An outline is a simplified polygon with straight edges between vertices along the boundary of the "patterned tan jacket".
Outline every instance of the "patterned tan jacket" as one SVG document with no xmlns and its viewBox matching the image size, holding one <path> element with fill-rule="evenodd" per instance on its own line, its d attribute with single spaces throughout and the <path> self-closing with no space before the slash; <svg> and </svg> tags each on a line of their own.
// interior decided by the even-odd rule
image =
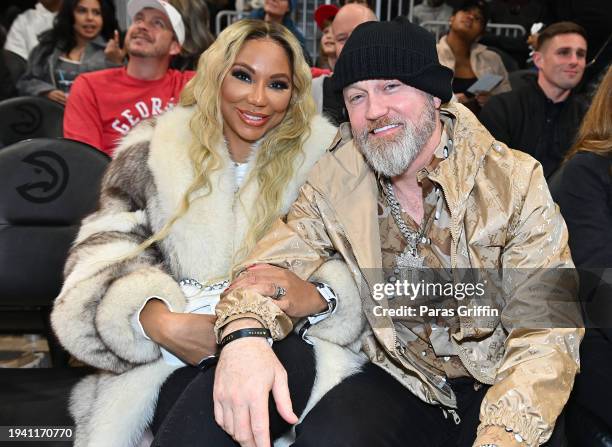
<svg viewBox="0 0 612 447">
<path fill-rule="evenodd" d="M 454 150 L 428 177 L 441 186 L 451 215 L 451 263 L 453 268 L 525 269 L 528 274 L 522 281 L 503 281 L 503 294 L 487 297 L 489 304 L 501 310 L 499 317 L 460 317 L 460 330 L 452 335 L 452 343 L 468 371 L 479 382 L 492 385 L 481 406 L 481 428 L 490 425 L 510 427 L 523 436 L 529 446 L 542 444 L 550 437 L 555 421 L 566 402 L 579 366 L 579 346 L 583 333 L 576 303 L 576 282 L 567 242 L 566 226 L 548 191 L 540 165 L 531 157 L 497 142 L 464 106 L 453 103 L 445 106 L 441 111 L 452 118 Z M 374 317 L 373 307 L 387 302 L 372 299 L 372 285 L 383 282 L 379 228 L 377 217 L 377 178 L 351 141 L 334 149 L 316 165 L 284 221 L 278 221 L 270 233 L 262 239 L 244 265 L 264 262 L 286 267 L 305 279 L 328 258 L 340 257 L 347 263 L 361 292 L 362 307 L 369 324 L 361 339 L 362 351 L 424 401 L 456 408 L 456 399 L 450 387 L 427 373 L 418 360 L 401 354 L 390 317 Z M 274 338 L 281 339 L 292 330 L 292 321 L 267 298 L 248 291 L 235 291 L 225 297 L 217 308 L 217 330 L 236 318 L 247 316 L 255 317 L 271 331 Z M 564 328 L 550 329 L 541 319 L 554 312 L 554 321 Z M 562 287 L 549 287 L 551 275 L 557 277 L 564 271 Z"/>
</svg>

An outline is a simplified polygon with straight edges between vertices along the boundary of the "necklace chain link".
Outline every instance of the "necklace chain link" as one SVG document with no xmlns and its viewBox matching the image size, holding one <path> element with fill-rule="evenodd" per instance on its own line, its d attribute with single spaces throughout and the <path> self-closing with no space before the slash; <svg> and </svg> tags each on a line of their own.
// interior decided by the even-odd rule
<svg viewBox="0 0 612 447">
<path fill-rule="evenodd" d="M 417 252 L 417 244 L 419 240 L 423 238 L 425 230 L 425 224 L 421 229 L 420 234 L 411 229 L 401 216 L 401 207 L 394 193 L 392 184 L 389 180 L 385 180 L 386 199 L 391 209 L 391 213 L 400 231 L 408 244 L 410 252 L 415 256 Z"/>
</svg>

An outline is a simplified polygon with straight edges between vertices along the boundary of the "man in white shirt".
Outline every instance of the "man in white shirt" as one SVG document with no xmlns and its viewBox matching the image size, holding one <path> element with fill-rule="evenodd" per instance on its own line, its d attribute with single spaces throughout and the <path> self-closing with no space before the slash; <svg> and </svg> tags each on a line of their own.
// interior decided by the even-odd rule
<svg viewBox="0 0 612 447">
<path fill-rule="evenodd" d="M 4 48 L 18 55 L 27 60 L 30 52 L 34 47 L 38 45 L 38 35 L 44 31 L 51 28 L 56 14 L 62 4 L 62 0 L 42 0 L 36 4 L 35 9 L 28 9 L 17 17 L 13 23 L 7 36 Z"/>
</svg>

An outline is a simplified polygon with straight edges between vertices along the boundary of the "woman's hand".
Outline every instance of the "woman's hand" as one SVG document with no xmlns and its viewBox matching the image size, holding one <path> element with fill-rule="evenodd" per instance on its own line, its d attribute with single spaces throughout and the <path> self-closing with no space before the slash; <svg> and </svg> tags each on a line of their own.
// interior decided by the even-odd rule
<svg viewBox="0 0 612 447">
<path fill-rule="evenodd" d="M 123 64 L 126 54 L 126 53 L 120 46 L 120 42 L 119 33 L 116 29 L 114 32 L 114 37 L 108 41 L 104 52 L 107 60 L 113 63 L 118 65 Z"/>
<path fill-rule="evenodd" d="M 208 315 L 184 313 L 172 313 L 161 300 L 153 299 L 147 302 L 140 315 L 140 320 L 145 332 L 152 340 L 184 361 L 192 365 L 197 365 L 203 358 L 216 354 L 217 346 L 213 328 L 216 319 L 215 315 Z"/>
<path fill-rule="evenodd" d="M 328 304 L 321 296 L 314 285 L 301 279 L 289 270 L 267 264 L 259 264 L 250 267 L 238 276 L 231 284 L 225 293 L 237 289 L 246 289 L 255 291 L 263 295 L 273 298 L 276 305 L 291 318 L 301 318 L 321 312 L 328 308 Z M 277 287 L 281 287 L 286 290 L 286 294 L 276 299 Z"/>
<path fill-rule="evenodd" d="M 59 103 L 63 105 L 65 105 L 67 100 L 67 96 L 66 95 L 63 91 L 59 90 L 55 89 L 57 90 L 52 90 L 44 94 L 44 96 L 51 100 Z"/>
</svg>

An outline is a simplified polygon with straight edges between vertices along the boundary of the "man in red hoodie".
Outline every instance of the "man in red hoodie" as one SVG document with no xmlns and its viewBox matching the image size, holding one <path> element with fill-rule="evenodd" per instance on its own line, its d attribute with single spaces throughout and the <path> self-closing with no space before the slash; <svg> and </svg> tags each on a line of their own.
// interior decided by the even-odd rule
<svg viewBox="0 0 612 447">
<path fill-rule="evenodd" d="M 125 47 L 129 60 L 126 67 L 103 70 L 80 75 L 73 84 L 64 115 L 64 137 L 87 143 L 111 155 L 119 140 L 140 122 L 158 114 L 175 105 L 184 86 L 194 75 L 193 71 L 180 72 L 169 68 L 170 58 L 179 53 L 185 38 L 185 28 L 179 12 L 164 0 L 131 0 L 128 4 L 128 13 L 132 21 L 126 36 Z"/>
</svg>

